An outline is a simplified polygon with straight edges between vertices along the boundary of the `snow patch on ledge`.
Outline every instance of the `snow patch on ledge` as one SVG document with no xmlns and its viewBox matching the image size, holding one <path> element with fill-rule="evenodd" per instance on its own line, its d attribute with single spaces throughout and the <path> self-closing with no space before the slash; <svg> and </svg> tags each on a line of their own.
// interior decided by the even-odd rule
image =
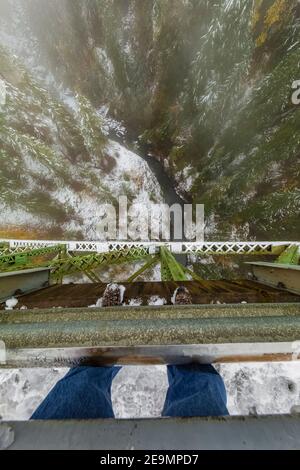
<svg viewBox="0 0 300 470">
<path fill-rule="evenodd" d="M 223 377 L 227 391 L 228 401 L 228 408 L 231 415 L 268 414 L 289 414 L 292 407 L 299 406 L 300 402 L 300 362 L 282 363 L 219 364 L 215 366 Z M 155 417 L 160 416 L 163 407 L 168 385 L 166 370 L 166 366 L 124 366 L 113 381 L 112 390 L 112 402 L 116 418 L 128 418 Z M 27 420 L 59 379 L 67 373 L 68 369 L 64 368 L 58 368 L 46 369 L 38 368 L 36 369 L 1 369 L 0 374 L 0 394 L 2 399 L 0 405 L 0 419 L 7 420 Z"/>
</svg>

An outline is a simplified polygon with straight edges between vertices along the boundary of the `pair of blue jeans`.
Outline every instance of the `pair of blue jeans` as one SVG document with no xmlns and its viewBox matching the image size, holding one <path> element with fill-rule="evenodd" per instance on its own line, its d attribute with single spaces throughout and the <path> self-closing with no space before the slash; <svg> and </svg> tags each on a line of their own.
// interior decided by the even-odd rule
<svg viewBox="0 0 300 470">
<path fill-rule="evenodd" d="M 114 418 L 111 397 L 111 389 L 112 381 L 121 367 L 77 367 L 72 369 L 58 382 L 33 414 L 31 419 L 85 419 Z M 228 415 L 226 404 L 227 399 L 224 383 L 221 377 L 211 365 L 192 364 L 181 366 L 167 366 L 169 386 L 163 410 L 162 416 L 175 417 L 186 417 L 221 416 Z"/>
</svg>

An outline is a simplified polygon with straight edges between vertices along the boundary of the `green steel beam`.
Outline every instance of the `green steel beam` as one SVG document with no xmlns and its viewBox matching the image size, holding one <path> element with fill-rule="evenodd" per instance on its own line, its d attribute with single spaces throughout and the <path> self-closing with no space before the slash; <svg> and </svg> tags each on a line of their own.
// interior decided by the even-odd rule
<svg viewBox="0 0 300 470">
<path fill-rule="evenodd" d="M 261 342 L 265 343 L 274 342 L 296 342 L 300 336 L 300 317 L 222 318 L 175 318 L 171 320 L 159 319 L 142 319 L 142 311 L 140 318 L 134 321 L 118 320 L 85 320 L 85 313 L 86 309 L 82 314 L 82 319 L 74 322 L 58 322 L 11 324 L 1 325 L 1 337 L 8 348 L 36 348 L 84 346 L 130 346 L 154 344 L 160 345 L 242 343 Z"/>
<path fill-rule="evenodd" d="M 184 281 L 188 280 L 188 279 L 181 264 L 177 262 L 171 252 L 165 247 L 160 247 L 161 267 L 161 280 L 164 281 Z"/>
<path fill-rule="evenodd" d="M 275 262 L 279 264 L 281 264 L 298 265 L 300 260 L 300 251 L 298 246 L 294 245 L 288 247 L 277 259 Z"/>
<path fill-rule="evenodd" d="M 5 242 L 2 242 L 1 240 L 0 245 L 0 256 L 7 254 L 9 251 L 9 243 Z"/>
<path fill-rule="evenodd" d="M 54 245 L 56 246 L 38 248 L 26 251 L 20 252 L 13 252 L 0 256 L 0 272 L 4 272 L 13 270 L 29 268 L 30 267 L 45 266 L 45 262 L 41 263 L 37 265 L 32 262 L 32 259 L 35 257 L 43 256 L 54 253 L 62 253 L 65 249 L 65 245 Z"/>
<path fill-rule="evenodd" d="M 204 280 L 198 275 L 193 271 L 182 265 L 182 267 L 186 273 L 190 275 L 195 281 L 198 281 L 203 282 Z"/>
<path fill-rule="evenodd" d="M 94 283 L 100 283 L 102 282 L 98 275 L 93 271 L 84 271 L 84 274 Z"/>
<path fill-rule="evenodd" d="M 85 269 L 83 272 L 88 278 L 93 283 L 101 283 L 101 279 L 98 276 L 94 271 L 89 269 Z M 63 259 L 70 258 L 76 258 L 76 254 L 70 252 L 69 251 Z M 61 276 L 61 279 L 63 279 L 63 273 Z M 61 259 L 60 257 L 59 259 Z"/>
<path fill-rule="evenodd" d="M 7 349 L 22 348 L 31 348 L 103 346 L 167 345 L 202 344 L 291 342 L 299 340 L 300 334 L 300 304 L 255 304 L 253 305 L 214 305 L 146 307 L 113 307 L 106 309 L 59 309 L 16 311 L 9 311 L 4 315 L 0 316 L 1 336 L 6 345 Z"/>
<path fill-rule="evenodd" d="M 202 288 L 205 287 L 206 287 L 207 291 L 209 291 L 212 289 L 208 282 L 202 278 L 197 274 L 196 273 L 185 266 L 178 262 L 177 262 L 185 273 L 189 275 L 192 279 L 201 283 Z"/>
</svg>

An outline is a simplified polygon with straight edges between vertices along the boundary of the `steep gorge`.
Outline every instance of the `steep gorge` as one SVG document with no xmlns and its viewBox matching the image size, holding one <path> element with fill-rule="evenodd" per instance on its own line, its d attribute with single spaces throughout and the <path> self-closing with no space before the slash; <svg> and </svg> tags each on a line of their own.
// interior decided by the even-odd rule
<svg viewBox="0 0 300 470">
<path fill-rule="evenodd" d="M 93 236 L 93 231 L 86 228 L 99 216 L 95 210 L 100 201 L 114 200 L 124 187 L 115 188 L 111 181 L 121 180 L 132 200 L 137 190 L 155 200 L 155 176 L 148 187 L 133 181 L 130 172 L 115 171 L 115 157 L 107 147 L 107 132 L 119 132 L 124 143 L 137 152 L 146 147 L 162 164 L 170 176 L 178 193 L 189 200 L 206 204 L 207 236 L 213 238 L 299 239 L 300 181 L 300 107 L 291 104 L 292 82 L 300 78 L 300 38 L 299 3 L 295 0 L 115 0 L 2 0 L 0 4 L 0 76 L 6 83 L 8 99 L 0 114 L 1 163 L 0 174 L 3 215 L 11 211 L 10 224 L 25 210 L 27 227 L 38 227 L 42 216 L 46 220 L 54 236 L 56 230 L 75 236 Z M 71 187 L 67 197 L 59 199 L 57 194 Z M 34 155 L 36 165 L 46 165 L 48 171 L 27 161 Z M 139 176 L 149 172 L 146 164 Z M 128 153 L 125 157 L 135 160 L 134 154 Z"/>
</svg>

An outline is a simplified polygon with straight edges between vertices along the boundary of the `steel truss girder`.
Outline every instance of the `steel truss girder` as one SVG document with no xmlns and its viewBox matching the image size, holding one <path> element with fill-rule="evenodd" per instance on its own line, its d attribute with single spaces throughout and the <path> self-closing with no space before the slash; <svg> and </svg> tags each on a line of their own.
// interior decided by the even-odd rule
<svg viewBox="0 0 300 470">
<path fill-rule="evenodd" d="M 6 254 L 10 253 L 9 244 L 10 243 L 5 242 L 1 242 L 0 240 L 0 256 L 2 256 Z"/>
<path fill-rule="evenodd" d="M 298 264 L 300 243 L 276 242 L 242 242 L 172 243 L 114 242 L 101 243 L 97 242 L 68 242 L 32 241 L 10 241 L 0 242 L 0 250 L 2 247 L 2 254 L 0 258 L 0 273 L 14 269 L 22 269 L 34 266 L 45 266 L 51 268 L 53 280 L 60 282 L 64 276 L 84 272 L 92 282 L 101 282 L 94 269 L 115 264 L 126 263 L 146 259 L 147 263 L 129 278 L 131 282 L 160 259 L 161 265 L 161 280 L 166 281 L 170 280 L 179 281 L 186 281 L 190 275 L 196 280 L 198 276 L 176 261 L 172 253 L 179 253 L 199 255 L 206 255 L 210 254 L 217 255 L 266 254 L 279 255 L 278 262 Z M 31 258 L 53 254 L 57 254 L 56 259 L 37 260 L 34 264 Z M 77 251 L 84 249 L 88 251 L 84 254 Z M 100 251 L 90 252 L 95 249 Z M 9 253 L 5 252 L 10 249 Z"/>
<path fill-rule="evenodd" d="M 9 271 L 20 268 L 29 267 L 33 267 L 32 259 L 36 257 L 43 256 L 50 254 L 60 254 L 65 251 L 65 246 L 61 245 L 56 245 L 48 247 L 43 247 L 21 252 L 14 252 L 5 254 L 0 257 L 0 271 L 2 272 Z M 45 266 L 45 262 L 41 263 L 38 264 Z"/>
<path fill-rule="evenodd" d="M 136 248 L 134 249 L 123 249 L 107 253 L 96 253 L 83 256 L 76 256 L 53 260 L 50 264 L 52 271 L 52 275 L 54 279 L 61 279 L 63 276 L 75 274 L 81 272 L 88 273 L 93 275 L 92 271 L 98 268 L 115 264 L 121 264 L 144 259 L 150 256 L 145 248 Z"/>
<path fill-rule="evenodd" d="M 132 282 L 136 279 L 142 274 L 149 269 L 154 266 L 159 262 L 159 256 L 151 256 L 153 257 L 149 257 L 148 261 L 139 269 L 132 275 L 128 278 L 126 282 Z"/>
<path fill-rule="evenodd" d="M 291 246 L 286 249 L 286 250 L 282 252 L 276 261 L 276 264 L 282 264 L 297 265 L 299 264 L 300 256 L 300 247 L 296 245 L 291 245 Z"/>
<path fill-rule="evenodd" d="M 161 269 L 161 281 L 184 281 L 188 280 L 188 279 L 181 264 L 177 262 L 171 252 L 165 247 L 160 247 Z"/>
</svg>

